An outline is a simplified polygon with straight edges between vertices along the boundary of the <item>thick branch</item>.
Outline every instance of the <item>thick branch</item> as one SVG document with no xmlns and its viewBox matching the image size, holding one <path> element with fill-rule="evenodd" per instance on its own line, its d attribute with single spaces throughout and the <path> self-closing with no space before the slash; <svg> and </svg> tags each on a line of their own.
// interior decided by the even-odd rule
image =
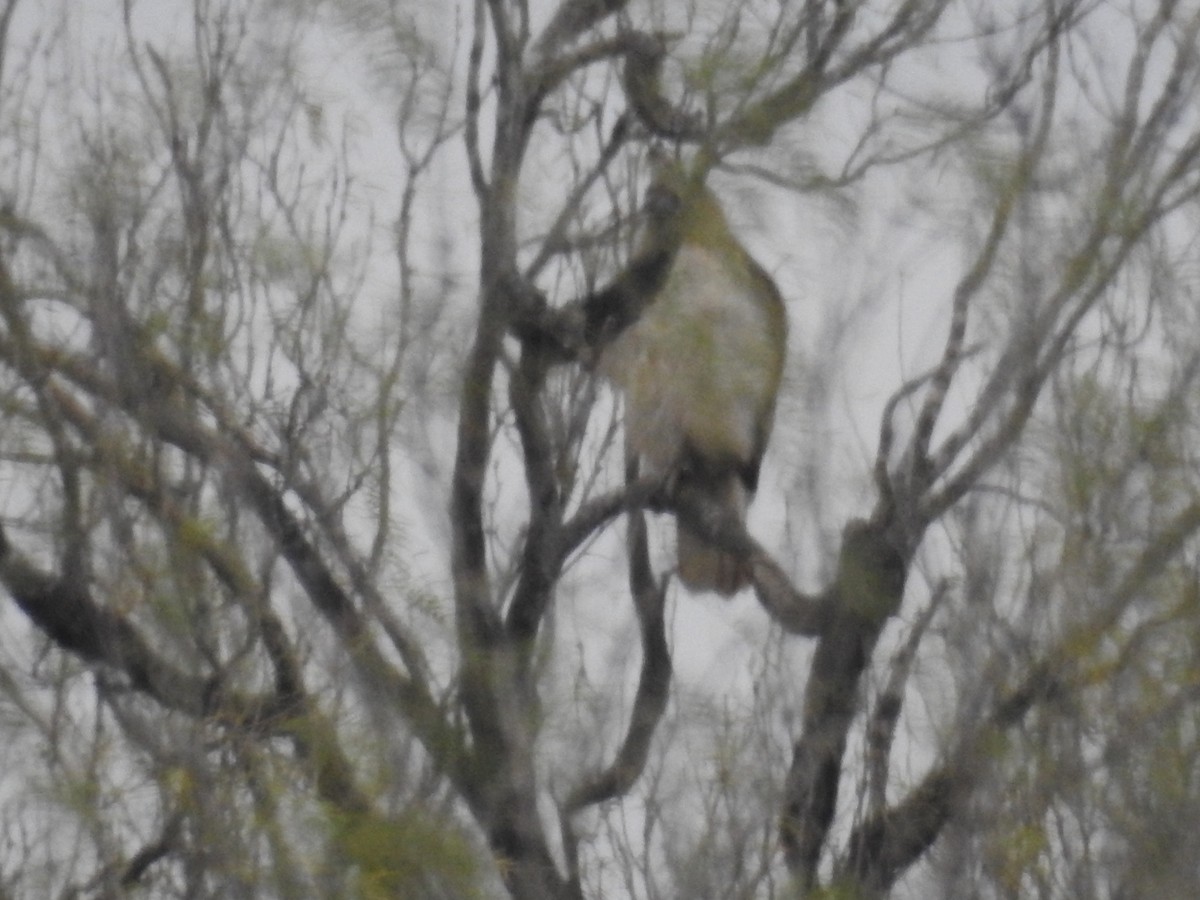
<svg viewBox="0 0 1200 900">
<path fill-rule="evenodd" d="M 858 685 L 883 626 L 901 604 L 909 556 L 896 546 L 893 527 L 881 516 L 873 520 L 851 522 L 844 532 L 834 596 L 835 608 L 817 646 L 807 684 L 802 733 L 794 745 L 792 762 L 786 782 L 780 830 L 786 863 L 804 887 L 815 885 L 819 858 L 833 819 L 847 735 L 858 709 Z"/>
<path fill-rule="evenodd" d="M 546 365 L 537 351 L 526 349 L 510 382 L 510 397 L 522 446 L 525 476 L 530 498 L 530 515 L 519 579 L 507 617 L 506 628 L 509 635 L 523 645 L 532 640 L 545 613 L 561 569 L 562 555 L 557 549 L 562 523 L 562 502 L 553 465 L 554 456 L 542 402 Z"/>
<path fill-rule="evenodd" d="M 543 57 L 559 49 L 599 23 L 628 6 L 628 0 L 563 0 L 542 33 L 534 43 L 533 50 L 535 57 Z"/>
<path fill-rule="evenodd" d="M 639 620 L 642 648 L 642 668 L 626 736 L 613 762 L 606 768 L 579 784 L 569 794 L 560 812 L 563 844 L 569 867 L 571 886 L 580 894 L 577 842 L 572 823 L 572 816 L 583 808 L 625 795 L 636 782 L 644 770 L 653 738 L 669 700 L 672 671 L 670 652 L 667 642 L 664 615 L 667 581 L 656 582 L 650 561 L 645 516 L 638 508 L 629 512 L 627 539 L 629 562 L 629 585 Z M 626 458 L 626 485 L 631 488 L 637 483 L 637 458 L 631 455 Z"/>
<path fill-rule="evenodd" d="M 820 854 L 833 819 L 847 734 L 856 712 L 858 683 L 878 636 L 878 628 L 863 620 L 838 614 L 833 618 L 817 646 L 807 685 L 802 733 L 793 746 L 792 761 L 785 784 L 780 833 L 786 863 L 801 884 L 809 888 L 815 884 Z"/>
<path fill-rule="evenodd" d="M 575 788 L 568 796 L 562 812 L 568 817 L 584 808 L 624 794 L 631 788 L 644 769 L 653 736 L 666 708 L 669 697 L 672 668 L 669 647 L 667 643 L 664 616 L 667 582 L 656 583 L 650 562 L 644 514 L 639 511 L 630 513 L 628 520 L 629 581 L 640 628 L 642 648 L 642 667 L 629 725 L 624 741 L 613 762 L 604 770 Z M 634 475 L 633 465 L 629 474 Z"/>
<path fill-rule="evenodd" d="M 989 769 L 989 760 L 994 752 L 995 736 L 1019 723 L 1033 706 L 1055 695 L 1060 685 L 1046 665 L 1035 665 L 1022 683 L 1002 698 L 986 721 L 961 742 L 948 760 L 930 772 L 900 803 L 869 818 L 856 827 L 850 836 L 848 857 L 839 866 L 834 881 L 849 880 L 857 887 L 880 893 L 887 891 L 905 870 L 924 855 L 950 820 L 963 806 Z"/>
</svg>

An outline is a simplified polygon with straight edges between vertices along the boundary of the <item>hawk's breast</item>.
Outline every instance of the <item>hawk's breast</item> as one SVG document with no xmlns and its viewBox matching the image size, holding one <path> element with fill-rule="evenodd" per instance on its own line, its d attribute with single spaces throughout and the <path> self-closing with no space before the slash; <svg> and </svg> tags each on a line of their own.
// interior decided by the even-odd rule
<svg viewBox="0 0 1200 900">
<path fill-rule="evenodd" d="M 641 317 L 604 352 L 600 369 L 622 389 L 626 405 L 626 432 L 632 447 L 653 467 L 662 471 L 675 465 L 685 444 L 707 460 L 736 465 L 751 461 L 759 450 L 763 418 L 770 415 L 780 359 L 781 335 L 772 334 L 772 320 L 750 274 L 709 248 L 685 244 L 679 251 L 663 288 Z"/>
</svg>

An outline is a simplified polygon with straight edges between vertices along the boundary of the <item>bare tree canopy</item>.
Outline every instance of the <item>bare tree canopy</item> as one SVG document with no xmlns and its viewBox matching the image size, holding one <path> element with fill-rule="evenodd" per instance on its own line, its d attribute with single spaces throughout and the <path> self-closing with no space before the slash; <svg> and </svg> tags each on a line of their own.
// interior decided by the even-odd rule
<svg viewBox="0 0 1200 900">
<path fill-rule="evenodd" d="M 0 897 L 781 898 L 1187 896 L 1200 879 L 1200 651 L 1200 103 L 1200 3 L 1169 0 L 641 0 L 330 0 L 0 1 Z M 675 446 L 670 465 L 647 465 L 633 418 L 658 415 L 662 390 L 641 406 L 614 388 L 695 371 L 723 359 L 720 427 L 748 397 L 738 452 Z M 755 317 L 703 328 L 702 339 L 635 345 L 666 358 L 630 377 L 629 335 L 660 329 L 704 291 L 755 297 Z M 676 564 L 675 528 L 724 567 L 709 579 Z M 679 173 L 674 222 L 645 199 L 653 170 Z"/>
</svg>

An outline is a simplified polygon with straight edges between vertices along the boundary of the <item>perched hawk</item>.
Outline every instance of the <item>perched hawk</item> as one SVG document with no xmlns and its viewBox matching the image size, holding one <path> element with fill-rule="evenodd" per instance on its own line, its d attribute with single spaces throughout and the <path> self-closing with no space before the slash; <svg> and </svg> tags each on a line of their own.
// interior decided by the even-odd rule
<svg viewBox="0 0 1200 900">
<path fill-rule="evenodd" d="M 660 165 L 645 199 L 647 224 L 634 259 L 670 259 L 669 267 L 654 280 L 654 291 L 636 319 L 604 349 L 598 367 L 624 393 L 626 440 L 649 472 L 673 473 L 683 485 L 690 485 L 743 521 L 756 487 L 761 461 L 770 432 L 785 353 L 786 319 L 782 299 L 774 283 L 735 238 L 713 193 L 674 164 Z M 748 566 L 735 555 L 723 551 L 677 522 L 678 574 L 687 587 L 731 596 L 749 582 Z"/>
</svg>

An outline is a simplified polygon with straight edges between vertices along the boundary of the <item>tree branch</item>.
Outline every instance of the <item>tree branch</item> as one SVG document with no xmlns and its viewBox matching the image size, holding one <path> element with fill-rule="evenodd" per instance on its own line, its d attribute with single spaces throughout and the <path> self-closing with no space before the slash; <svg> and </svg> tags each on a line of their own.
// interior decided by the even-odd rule
<svg viewBox="0 0 1200 900">
<path fill-rule="evenodd" d="M 166 396 L 124 396 L 116 386 L 93 371 L 79 371 L 70 355 L 48 353 L 29 341 L 20 348 L 1 347 L 29 379 L 41 379 L 43 370 L 35 362 L 65 366 L 64 371 L 87 391 L 125 408 L 162 440 L 208 464 L 222 468 L 278 546 L 313 605 L 335 629 L 367 686 L 399 707 L 434 757 L 458 783 L 463 784 L 465 752 L 459 734 L 445 721 L 427 686 L 418 678 L 404 678 L 380 652 L 364 620 L 284 500 L 259 469 L 236 435 L 228 439 L 207 429 Z M 302 699 L 298 671 L 280 623 L 268 609 L 233 554 L 202 535 L 195 540 L 199 551 L 222 581 L 257 610 L 265 645 L 276 667 L 277 682 L 286 692 L 276 703 L 292 704 Z M 152 513 L 170 523 L 178 512 L 168 498 L 158 497 L 158 489 L 130 466 L 123 463 L 115 447 L 109 454 L 128 490 L 148 501 Z M 103 449 L 99 429 L 92 416 L 61 383 L 52 380 L 44 387 L 66 420 Z M 104 625 L 108 612 L 101 610 L 97 626 L 123 632 L 129 623 Z M 341 751 L 313 750 L 325 761 L 337 759 Z M 321 762 L 317 770 L 333 772 L 342 767 Z M 126 646 L 138 659 L 137 639 Z M 341 792 L 349 797 L 358 793 L 346 784 Z M 89 659 L 84 646 L 69 648 Z M 301 710 L 292 707 L 288 715 L 300 715 Z M 167 706 L 168 697 L 154 695 Z M 297 740 L 313 740 L 300 734 Z M 331 744 L 327 735 L 320 743 Z"/>
<path fill-rule="evenodd" d="M 201 677 L 182 670 L 154 652 L 139 630 L 125 617 L 95 602 L 82 583 L 66 581 L 33 565 L 9 544 L 4 528 L 0 524 L 0 582 L 30 620 L 60 648 L 88 662 L 102 664 L 125 674 L 134 688 L 154 698 L 165 707 L 198 718 L 210 717 L 253 730 L 270 730 L 271 720 L 289 713 L 274 697 L 230 693 L 221 687 L 220 676 Z"/>
<path fill-rule="evenodd" d="M 120 875 L 119 883 L 122 888 L 135 887 L 149 868 L 175 850 L 179 837 L 184 817 L 180 811 L 171 815 L 164 824 L 159 836 L 140 850 L 128 861 Z"/>
<path fill-rule="evenodd" d="M 630 789 L 644 770 L 653 736 L 665 711 L 669 698 L 672 669 L 670 653 L 666 638 L 664 615 L 667 581 L 656 582 L 650 562 L 645 517 L 641 511 L 631 511 L 628 516 L 627 544 L 629 556 L 629 585 L 638 619 L 642 646 L 642 667 L 629 724 L 624 741 L 614 760 L 606 769 L 579 785 L 569 793 L 563 807 L 564 816 L 569 817 L 584 808 L 624 794 Z M 636 483 L 636 461 L 629 459 L 627 463 L 627 482 Z"/>
<path fill-rule="evenodd" d="M 975 731 L 962 738 L 948 759 L 929 773 L 904 801 L 865 820 L 851 833 L 848 858 L 839 868 L 841 877 L 851 873 L 856 882 L 884 892 L 914 862 L 925 853 L 966 800 L 988 768 L 995 736 L 1020 723 L 1035 705 L 1087 684 L 1090 673 L 1071 671 L 1115 627 L 1130 604 L 1200 530 L 1200 501 L 1183 508 L 1155 537 L 1114 586 L 1111 598 L 1098 613 L 1056 640 L 1027 670 L 1024 678 L 997 701 L 989 717 Z"/>
<path fill-rule="evenodd" d="M 648 476 L 593 498 L 580 506 L 572 517 L 565 522 L 560 531 L 559 548 L 560 559 L 564 560 L 600 528 L 623 512 L 660 506 L 666 503 L 665 480 L 660 476 Z"/>
<path fill-rule="evenodd" d="M 858 686 L 881 630 L 902 599 L 909 556 L 896 546 L 895 529 L 881 514 L 869 521 L 852 521 L 844 531 L 832 601 L 835 607 L 816 647 L 807 685 L 801 735 L 793 746 L 792 763 L 785 783 L 780 833 L 786 863 L 804 889 L 816 884 L 819 857 L 833 819 L 848 731 L 858 711 Z"/>
<path fill-rule="evenodd" d="M 963 806 L 988 769 L 995 736 L 1020 722 L 1033 706 L 1056 695 L 1061 686 L 1046 665 L 1035 665 L 1024 680 L 999 701 L 988 719 L 962 740 L 946 762 L 932 770 L 901 802 L 870 817 L 851 831 L 848 855 L 837 867 L 833 882 L 848 878 L 855 886 L 885 893 L 902 874 L 932 846 L 944 827 Z"/>
<path fill-rule="evenodd" d="M 667 99 L 661 90 L 661 72 L 670 36 L 661 34 L 652 35 L 634 32 L 623 36 L 627 43 L 623 83 L 629 106 L 652 135 L 679 141 L 700 141 L 706 133 L 700 116 L 678 108 Z"/>
<path fill-rule="evenodd" d="M 563 0 L 533 45 L 533 56 L 543 58 L 560 49 L 588 30 L 628 6 L 628 0 Z"/>
<path fill-rule="evenodd" d="M 903 697 L 917 652 L 930 624 L 949 593 L 949 586 L 943 581 L 937 585 L 929 602 L 914 622 L 904 643 L 894 657 L 886 686 L 876 700 L 875 707 L 865 729 L 866 739 L 866 771 L 869 815 L 877 814 L 885 808 L 890 756 L 897 725 L 903 705 Z"/>
<path fill-rule="evenodd" d="M 542 394 L 545 382 L 546 364 L 537 351 L 527 347 L 510 379 L 510 397 L 522 449 L 526 484 L 529 492 L 530 514 L 518 583 L 506 619 L 506 630 L 510 638 L 527 645 L 532 639 L 550 602 L 554 586 L 560 573 L 563 555 L 558 549 L 563 516 L 562 501 L 553 466 L 554 454 L 545 417 Z"/>
<path fill-rule="evenodd" d="M 937 365 L 920 409 L 905 456 L 903 476 L 911 496 L 917 497 L 944 473 L 951 460 L 943 452 L 931 461 L 929 450 L 933 432 L 942 412 L 952 381 L 963 359 L 969 307 L 991 273 L 1019 202 L 1026 198 L 1049 140 L 1056 106 L 1058 53 L 1057 43 L 1051 39 L 1048 45 L 1048 69 L 1042 88 L 1041 114 L 1034 134 L 1026 143 L 1014 164 L 1010 178 L 998 188 L 998 198 L 993 210 L 986 237 L 972 264 L 956 285 L 952 301 L 950 323 L 942 356 Z M 980 402 L 986 412 L 990 405 Z"/>
</svg>

